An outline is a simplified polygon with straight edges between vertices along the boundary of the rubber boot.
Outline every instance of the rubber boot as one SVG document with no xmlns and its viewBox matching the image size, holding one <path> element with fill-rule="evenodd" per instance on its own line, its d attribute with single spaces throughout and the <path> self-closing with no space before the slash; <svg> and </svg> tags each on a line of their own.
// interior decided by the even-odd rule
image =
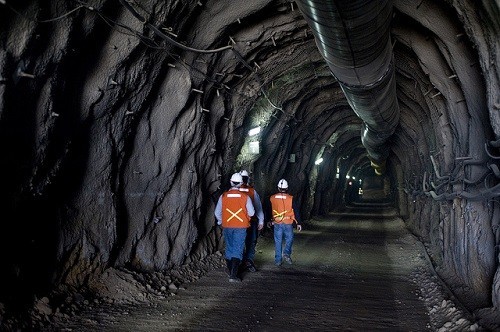
<svg viewBox="0 0 500 332">
<path fill-rule="evenodd" d="M 241 280 L 238 276 L 238 271 L 240 263 L 240 259 L 236 258 L 232 257 L 234 258 L 231 258 L 231 266 L 230 270 L 231 274 L 229 278 L 229 281 L 232 282 L 241 282 Z"/>
<path fill-rule="evenodd" d="M 231 277 L 231 261 L 230 259 L 226 259 L 226 267 L 225 272 L 227 273 L 228 277 Z"/>
<path fill-rule="evenodd" d="M 250 272 L 256 272 L 257 270 L 252 260 L 248 259 L 244 261 L 244 265 L 243 263 L 245 269 Z"/>
</svg>

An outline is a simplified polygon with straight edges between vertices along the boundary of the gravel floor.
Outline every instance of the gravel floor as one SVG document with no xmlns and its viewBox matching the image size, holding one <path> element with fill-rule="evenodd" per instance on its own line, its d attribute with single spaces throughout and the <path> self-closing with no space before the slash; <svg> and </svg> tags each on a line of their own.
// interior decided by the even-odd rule
<svg viewBox="0 0 500 332">
<path fill-rule="evenodd" d="M 138 301 L 126 303 L 102 301 L 83 310 L 77 315 L 57 320 L 43 331 L 165 331 L 302 331 L 306 330 L 335 331 L 474 331 L 482 329 L 470 319 L 470 315 L 454 303 L 433 273 L 422 245 L 417 239 L 406 231 L 402 221 L 392 214 L 379 212 L 363 214 L 333 214 L 326 218 L 313 220 L 306 224 L 303 231 L 295 234 L 293 264 L 277 267 L 273 264 L 274 246 L 271 232 L 267 231 L 259 238 L 256 264 L 259 270 L 254 273 L 244 273 L 242 283 L 229 283 L 221 263 L 209 270 L 194 281 L 163 288 L 156 296 L 147 296 L 143 293 L 137 294 Z"/>
</svg>

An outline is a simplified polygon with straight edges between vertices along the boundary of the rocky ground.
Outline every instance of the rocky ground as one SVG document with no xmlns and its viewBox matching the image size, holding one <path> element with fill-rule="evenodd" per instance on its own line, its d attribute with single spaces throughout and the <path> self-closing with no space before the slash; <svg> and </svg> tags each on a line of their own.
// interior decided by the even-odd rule
<svg viewBox="0 0 500 332">
<path fill-rule="evenodd" d="M 30 323 L 25 323 L 24 327 L 45 331 L 162 331 L 166 330 L 217 331 L 317 330 L 360 331 L 394 330 L 405 331 L 486 331 L 465 308 L 461 306 L 433 272 L 422 244 L 406 231 L 401 220 L 391 215 L 372 216 L 334 215 L 307 223 L 303 232 L 296 233 L 293 258 L 295 264 L 276 267 L 273 263 L 273 241 L 269 229 L 260 237 L 256 262 L 259 268 L 257 273 L 243 273 L 243 282 L 238 284 L 230 283 L 224 271 L 224 259 L 220 252 L 198 262 L 194 262 L 167 273 L 144 274 L 126 270 L 110 269 L 84 293 L 69 295 L 64 298 L 43 298 L 37 301 Z M 16 321 L 3 321 L 7 329 L 15 330 Z"/>
</svg>

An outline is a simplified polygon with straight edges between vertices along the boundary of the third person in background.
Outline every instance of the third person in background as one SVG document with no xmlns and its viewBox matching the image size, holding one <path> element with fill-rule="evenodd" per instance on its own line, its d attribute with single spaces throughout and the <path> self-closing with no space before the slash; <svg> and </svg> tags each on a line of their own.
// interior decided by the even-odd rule
<svg viewBox="0 0 500 332">
<path fill-rule="evenodd" d="M 272 225 L 274 225 L 275 255 L 275 265 L 280 266 L 283 259 L 287 264 L 292 264 L 292 259 L 291 259 L 293 240 L 294 236 L 293 231 L 293 222 L 297 223 L 297 230 L 300 232 L 302 228 L 300 224 L 300 219 L 299 210 L 292 195 L 288 194 L 288 183 L 284 178 L 278 181 L 278 192 L 270 197 L 272 213 Z M 285 241 L 285 246 L 282 250 L 283 240 Z"/>
<path fill-rule="evenodd" d="M 251 199 L 255 209 L 255 213 L 250 222 L 250 226 L 247 230 L 247 234 L 245 242 L 245 249 L 243 257 L 243 267 L 250 272 L 255 272 L 256 268 L 254 263 L 255 251 L 259 231 L 263 229 L 264 223 L 264 215 L 261 200 L 259 195 L 253 186 L 251 185 L 248 171 L 242 170 L 240 173 L 244 183 L 240 186 L 239 190 L 246 193 Z"/>
</svg>

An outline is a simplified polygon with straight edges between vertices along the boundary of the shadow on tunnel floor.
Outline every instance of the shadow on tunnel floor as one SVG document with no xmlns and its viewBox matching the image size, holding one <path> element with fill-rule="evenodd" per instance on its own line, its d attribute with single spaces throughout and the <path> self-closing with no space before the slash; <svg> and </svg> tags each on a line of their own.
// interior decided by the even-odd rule
<svg viewBox="0 0 500 332">
<path fill-rule="evenodd" d="M 364 218 L 383 219 L 387 218 L 400 217 L 397 209 L 390 205 L 383 205 L 377 204 L 375 205 L 351 205 L 336 209 L 337 210 L 332 211 L 327 215 L 314 218 L 318 220 L 322 220 L 329 219 L 333 217 L 339 217 L 351 219 L 360 218 Z"/>
</svg>

